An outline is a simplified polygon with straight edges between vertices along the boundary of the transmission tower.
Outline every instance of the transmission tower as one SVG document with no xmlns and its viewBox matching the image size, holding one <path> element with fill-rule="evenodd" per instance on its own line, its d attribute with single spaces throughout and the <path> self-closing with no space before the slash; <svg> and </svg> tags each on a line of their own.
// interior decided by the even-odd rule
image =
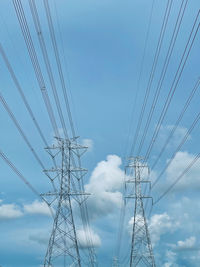
<svg viewBox="0 0 200 267">
<path fill-rule="evenodd" d="M 142 177 L 141 173 L 142 174 L 141 170 L 148 167 L 140 162 L 141 158 L 138 157 L 130 159 L 130 163 L 126 167 L 126 177 L 128 177 L 126 184 L 128 183 L 133 184 L 130 193 L 126 198 L 134 198 L 135 200 L 134 218 L 132 232 L 131 248 L 130 263 L 130 267 L 144 267 L 142 266 L 156 267 L 151 243 L 147 222 L 145 215 L 144 204 L 143 200 L 145 199 L 152 198 L 149 196 L 145 196 L 144 184 L 150 185 L 150 181 Z"/>
<path fill-rule="evenodd" d="M 77 235 L 72 208 L 73 200 L 80 202 L 85 200 L 88 194 L 79 190 L 77 190 L 76 181 L 84 176 L 87 170 L 79 167 L 76 167 L 74 162 L 76 157 L 81 155 L 86 151 L 87 147 L 82 146 L 77 143 L 75 138 L 69 139 L 56 138 L 57 144 L 47 148 L 48 153 L 52 156 L 60 167 L 56 167 L 49 170 L 44 170 L 48 175 L 54 184 L 54 191 L 43 194 L 41 195 L 45 197 L 49 204 L 55 211 L 53 226 L 44 262 L 44 267 L 64 266 L 62 267 L 70 266 L 77 267 L 81 267 L 81 260 Z"/>
</svg>

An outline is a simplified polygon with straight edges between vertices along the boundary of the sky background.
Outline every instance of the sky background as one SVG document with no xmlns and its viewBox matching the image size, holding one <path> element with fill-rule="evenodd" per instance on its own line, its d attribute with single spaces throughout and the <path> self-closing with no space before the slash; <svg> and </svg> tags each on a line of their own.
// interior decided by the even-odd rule
<svg viewBox="0 0 200 267">
<path fill-rule="evenodd" d="M 130 153 L 150 74 L 167 3 L 172 2 L 171 9 L 155 71 L 134 154 L 135 157 L 141 139 L 172 36 L 180 6 L 187 2 L 179 0 L 168 1 L 164 0 L 97 0 L 73 1 L 49 0 L 60 55 L 65 77 L 73 119 L 80 142 L 89 146 L 88 152 L 84 156 L 82 165 L 89 170 L 84 180 L 86 191 L 93 194 L 87 201 L 91 219 L 90 223 L 97 255 L 99 266 L 111 266 L 117 243 L 116 239 L 118 230 L 122 191 L 124 163 Z M 46 206 L 22 182 L 2 160 L 0 162 L 0 267 L 38 267 L 42 266 L 52 225 L 52 219 Z M 200 266 L 200 228 L 199 224 L 200 214 L 199 194 L 200 184 L 200 165 L 198 161 L 193 167 L 166 196 L 154 206 L 148 222 L 157 266 L 170 267 L 181 267 Z M 20 28 L 12 1 L 2 0 L 0 4 L 0 43 L 4 50 L 27 99 L 49 144 L 53 144 L 54 136 Z M 49 182 L 0 102 L 0 119 L 1 129 L 0 148 L 39 192 L 43 193 L 49 191 Z M 199 69 L 200 55 L 199 50 L 200 35 L 198 31 L 168 110 L 147 162 L 151 170 L 154 162 L 177 120 L 179 115 L 199 77 Z M 163 83 L 158 101 L 140 155 L 145 155 L 169 91 L 171 87 L 200 6 L 199 0 L 192 0 L 188 2 Z M 50 159 L 16 88 L 3 60 L 0 55 L 0 91 L 34 148 L 48 169 L 52 167 Z M 151 192 L 154 202 L 170 186 L 199 152 L 199 122 L 189 135 L 187 141 L 175 155 L 174 159 Z M 190 104 L 158 163 L 151 172 L 150 177 L 153 183 L 168 162 L 200 111 L 199 107 L 200 91 L 198 87 Z M 58 74 L 43 4 L 43 1 L 36 1 L 44 38 L 62 106 L 64 106 Z M 62 132 L 43 59 L 28 3 L 24 0 L 22 4 L 53 107 L 60 131 Z M 122 245 L 119 258 L 120 266 L 128 266 L 127 257 L 130 253 L 131 221 L 134 210 L 134 201 L 129 201 L 124 225 Z M 66 110 L 63 108 L 64 115 L 69 126 Z M 81 239 L 81 229 L 77 225 L 79 235 Z M 200 22 L 199 16 L 196 25 Z M 150 207 L 149 202 L 147 215 Z"/>
</svg>

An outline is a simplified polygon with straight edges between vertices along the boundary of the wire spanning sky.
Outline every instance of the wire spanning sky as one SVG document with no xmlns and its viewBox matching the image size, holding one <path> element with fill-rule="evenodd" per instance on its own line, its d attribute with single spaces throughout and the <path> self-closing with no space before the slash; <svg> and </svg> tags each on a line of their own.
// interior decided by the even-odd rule
<svg viewBox="0 0 200 267">
<path fill-rule="evenodd" d="M 123 182 L 126 157 L 140 154 L 145 158 L 150 168 L 153 187 L 151 193 L 155 203 L 148 221 L 157 266 L 170 267 L 196 267 L 200 266 L 199 211 L 200 165 L 197 156 L 199 152 L 199 100 L 200 96 L 199 79 L 199 69 L 200 55 L 199 50 L 200 34 L 199 29 L 200 17 L 199 13 L 200 3 L 196 0 L 100 0 L 70 1 L 49 0 L 53 23 L 75 129 L 81 143 L 89 146 L 88 152 L 84 155 L 83 166 L 89 170 L 84 182 L 86 191 L 91 192 L 92 196 L 88 200 L 88 206 L 92 235 L 98 258 L 99 266 L 111 266 L 116 250 Z M 52 223 L 51 215 L 45 205 L 17 176 L 4 161 L 0 159 L 0 266 L 5 267 L 42 267 Z M 49 191 L 49 182 L 26 142 L 9 116 L 8 107 L 12 112 L 35 152 L 46 168 L 52 168 L 52 163 L 48 154 L 44 149 L 45 145 L 37 131 L 6 65 L 1 52 L 0 59 L 0 117 L 1 129 L 0 148 L 40 194 Z M 1 0 L 0 5 L 0 43 L 48 144 L 54 144 L 54 134 L 21 30 L 12 0 Z M 72 136 L 66 110 L 45 12 L 43 1 L 36 1 L 43 35 L 58 94 L 69 135 Z M 60 122 L 38 38 L 41 33 L 36 33 L 28 1 L 21 1 L 46 86 L 53 109 L 60 134 L 63 135 L 63 126 Z M 128 201 L 119 257 L 120 266 L 128 266 L 134 202 Z M 80 240 L 82 236 L 81 229 L 78 229 Z M 148 202 L 147 215 L 151 209 Z M 189 165 L 191 168 L 182 175 Z M 7 102 L 7 111 L 3 99 Z"/>
</svg>

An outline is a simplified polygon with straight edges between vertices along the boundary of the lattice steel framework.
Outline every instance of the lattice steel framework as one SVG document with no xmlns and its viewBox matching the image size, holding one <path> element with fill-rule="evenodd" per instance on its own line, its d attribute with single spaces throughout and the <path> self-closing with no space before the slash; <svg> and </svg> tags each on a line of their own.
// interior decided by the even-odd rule
<svg viewBox="0 0 200 267">
<path fill-rule="evenodd" d="M 83 177 L 87 170 L 79 167 L 75 167 L 74 158 L 81 155 L 86 151 L 87 147 L 77 144 L 76 139 L 66 139 L 56 138 L 57 144 L 47 148 L 48 154 L 49 152 L 56 161 L 58 165 L 60 161 L 60 167 L 53 168 L 49 170 L 44 170 L 48 175 L 54 185 L 54 189 L 53 192 L 49 192 L 42 195 L 48 202 L 55 211 L 53 226 L 52 232 L 49 241 L 44 263 L 44 267 L 63 266 L 63 267 L 70 266 L 81 266 L 81 259 L 79 249 L 79 247 L 74 219 L 72 205 L 73 200 L 80 202 L 85 200 L 88 194 L 77 190 L 76 180 Z"/>
<path fill-rule="evenodd" d="M 126 198 L 134 198 L 135 200 L 134 219 L 133 224 L 132 235 L 131 248 L 130 263 L 130 267 L 142 267 L 147 266 L 156 267 L 151 243 L 144 207 L 144 203 L 143 200 L 146 199 L 151 198 L 149 195 L 145 196 L 144 189 L 144 184 L 150 185 L 150 181 L 142 177 L 141 173 L 141 169 L 148 167 L 146 165 L 142 164 L 139 157 L 131 158 L 130 162 L 126 168 L 126 175 L 127 179 L 126 184 L 133 184 L 133 187 L 131 189 L 131 193 Z"/>
</svg>

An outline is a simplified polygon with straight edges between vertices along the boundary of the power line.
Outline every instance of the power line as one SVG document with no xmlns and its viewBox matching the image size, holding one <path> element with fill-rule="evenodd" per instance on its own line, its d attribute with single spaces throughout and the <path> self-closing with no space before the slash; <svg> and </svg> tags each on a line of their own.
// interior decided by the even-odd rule
<svg viewBox="0 0 200 267">
<path fill-rule="evenodd" d="M 43 0 L 43 1 L 45 8 L 46 16 L 48 21 L 48 25 L 50 33 L 54 51 L 55 56 L 58 70 L 59 75 L 61 83 L 63 93 L 64 97 L 65 104 L 67 111 L 70 124 L 72 132 L 73 137 L 75 137 L 76 136 L 75 131 L 72 115 L 69 103 L 68 95 L 67 94 L 67 90 L 61 64 L 58 48 L 56 39 L 55 34 L 52 18 L 49 5 L 48 0 Z M 35 2 L 35 0 L 32 1 Z"/>
<path fill-rule="evenodd" d="M 44 201 L 48 206 L 49 208 L 49 204 L 48 203 L 40 194 L 22 174 L 16 167 L 8 158 L 0 149 L 0 156 L 13 171 L 26 185 L 36 196 Z"/>
<path fill-rule="evenodd" d="M 187 139 L 190 135 L 196 125 L 200 119 L 200 111 L 195 118 L 189 129 L 187 131 L 183 138 L 176 149 L 171 158 L 167 163 L 166 165 L 158 176 L 157 178 L 152 185 L 152 188 L 156 185 L 162 176 L 170 165 L 174 159 L 176 155 L 176 154 L 181 148 L 183 146 Z"/>
<path fill-rule="evenodd" d="M 158 60 L 160 53 L 166 29 L 171 9 L 172 4 L 172 0 L 168 0 L 167 5 L 165 11 L 163 22 L 162 24 L 158 42 L 157 45 L 156 51 L 154 57 L 153 64 L 151 70 L 150 75 L 145 93 L 145 94 L 141 110 L 138 121 L 134 137 L 133 142 L 131 149 L 130 156 L 132 156 L 134 152 L 140 130 L 142 123 L 143 118 L 146 107 L 150 92 L 151 86 L 154 76 L 157 65 Z"/>
<path fill-rule="evenodd" d="M 196 156 L 190 163 L 187 167 L 177 178 L 168 188 L 162 195 L 158 197 L 158 198 L 154 203 L 154 205 L 158 203 L 161 199 L 169 193 L 173 188 L 181 179 L 184 175 L 188 173 L 188 172 L 191 168 L 197 161 L 200 157 L 200 153 L 196 155 Z"/>
<path fill-rule="evenodd" d="M 45 42 L 44 40 L 42 31 L 38 15 L 37 10 L 35 4 L 35 2 L 31 0 L 29 0 L 29 5 L 34 23 L 35 29 L 36 30 L 40 46 L 45 64 L 50 82 L 54 98 L 59 116 L 64 133 L 66 138 L 68 137 L 67 130 L 60 103 L 59 97 L 57 91 L 57 90 L 50 63 L 47 51 Z"/>
<path fill-rule="evenodd" d="M 200 12 L 199 10 L 198 13 L 196 17 L 191 31 L 186 45 L 183 53 L 177 70 L 175 75 L 171 86 L 166 100 L 160 116 L 155 130 L 152 137 L 146 153 L 145 156 L 144 161 L 146 162 L 149 157 L 150 154 L 154 145 L 163 121 L 169 108 L 171 102 L 177 88 L 180 79 L 186 64 L 188 58 L 190 53 L 200 26 L 199 22 L 195 30 L 195 28 Z"/>
<path fill-rule="evenodd" d="M 178 127 L 179 124 L 188 108 L 196 92 L 200 85 L 200 79 L 199 77 L 189 96 L 187 99 L 185 104 L 176 122 L 171 130 L 171 131 L 161 150 L 156 159 L 152 165 L 151 170 L 153 170 L 161 157 L 170 141 L 173 135 Z"/>
<path fill-rule="evenodd" d="M 134 121 L 134 117 L 136 108 L 136 104 L 138 99 L 138 95 L 140 87 L 140 86 L 142 75 L 143 70 L 144 66 L 144 61 L 146 53 L 148 40 L 149 38 L 150 29 L 151 25 L 153 12 L 155 1 L 156 0 L 153 0 L 152 3 L 150 14 L 149 20 L 148 22 L 148 26 L 145 38 L 144 47 L 142 57 L 140 68 L 139 76 L 137 82 L 136 90 L 136 94 L 134 99 L 133 110 L 132 108 L 131 122 L 129 127 L 129 131 L 128 138 L 125 150 L 125 156 L 127 153 L 127 147 L 129 143 L 132 126 Z"/>
<path fill-rule="evenodd" d="M 159 80 L 154 96 L 153 100 L 147 120 L 143 133 L 139 146 L 137 153 L 139 155 L 143 146 L 152 118 L 155 108 L 157 104 L 158 100 L 161 90 L 166 74 L 168 67 L 174 48 L 176 41 L 185 12 L 188 0 L 185 1 L 185 5 L 182 4 L 184 4 L 184 0 L 183 0 L 181 5 L 179 11 L 175 25 L 173 33 L 171 38 L 169 47 L 167 52 Z"/>
<path fill-rule="evenodd" d="M 41 91 L 44 102 L 51 122 L 55 135 L 59 137 L 60 136 L 59 134 L 57 125 L 52 107 L 48 94 L 42 73 L 37 56 L 33 43 L 29 29 L 25 16 L 21 2 L 17 0 L 13 0 L 13 4 L 16 12 L 17 18 L 19 22 L 21 29 L 28 51 L 30 58 L 36 77 L 39 87 Z"/>
<path fill-rule="evenodd" d="M 42 168 L 42 169 L 46 169 L 45 168 L 41 160 L 38 155 L 34 149 L 31 144 L 21 127 L 16 118 L 10 109 L 6 101 L 2 95 L 1 94 L 0 92 L 0 101 L 4 108 L 7 112 L 13 122 L 18 130 L 20 134 L 31 151 L 34 156 L 36 160 Z"/>
<path fill-rule="evenodd" d="M 50 32 L 55 54 L 60 78 L 64 95 L 65 103 L 67 108 L 68 116 L 70 121 L 70 125 L 72 130 L 73 137 L 75 138 L 75 132 L 74 128 L 70 109 L 65 86 L 63 74 L 58 51 L 54 32 L 53 25 L 51 18 L 50 10 L 48 4 L 48 2 L 45 2 L 45 5 L 47 16 Z M 40 42 L 41 47 L 50 79 L 53 90 L 54 88 L 55 94 L 55 98 L 57 102 L 57 108 L 61 107 L 60 106 L 58 98 L 56 91 L 55 82 L 54 84 L 53 76 L 49 62 L 45 44 L 41 29 L 41 28 L 38 15 L 36 6 L 34 1 L 30 0 L 29 2 L 34 21 L 36 29 L 39 34 L 38 35 Z M 80 206 L 81 215 L 85 232 L 86 234 L 86 238 L 88 238 L 87 233 L 90 233 L 89 222 L 87 211 L 87 207 L 85 203 L 83 203 L 81 208 Z M 78 181 L 79 189 L 84 189 L 83 184 L 81 186 L 80 181 Z M 91 262 L 94 261 L 93 258 L 93 253 L 91 250 L 90 253 Z M 65 131 L 65 136 L 67 136 L 67 132 L 66 128 L 65 128 L 64 133 Z M 92 239 L 90 238 L 89 242 L 92 246 Z M 75 165 L 76 163 L 72 156 L 72 161 L 73 161 Z M 62 114 L 60 110 L 61 120 L 62 121 Z M 79 198 L 82 198 L 81 194 Z M 64 126 L 63 124 L 62 122 L 63 128 Z M 79 166 L 81 165 L 79 162 Z"/>
<path fill-rule="evenodd" d="M 24 103 L 35 126 L 38 131 L 39 134 L 45 145 L 46 146 L 48 146 L 47 141 L 37 121 L 29 104 L 19 83 L 15 74 L 10 64 L 3 48 L 1 44 L 0 45 L 0 52 L 5 63 L 10 74 L 17 89 Z"/>
<path fill-rule="evenodd" d="M 147 30 L 145 38 L 144 46 L 141 63 L 140 68 L 139 76 L 137 82 L 137 86 L 136 95 L 134 100 L 134 104 L 133 106 L 131 123 L 129 129 L 129 135 L 128 139 L 127 144 L 128 145 L 130 137 L 131 130 L 131 126 L 133 122 L 133 120 L 135 113 L 136 106 L 139 90 L 144 65 L 144 61 L 146 53 L 150 30 L 152 19 L 153 12 L 155 1 L 155 0 L 152 1 L 152 2 L 149 19 L 148 22 Z M 120 257 L 121 244 L 123 233 L 124 222 L 126 210 L 126 201 L 122 201 L 120 212 L 120 218 L 119 225 L 119 229 L 117 238 L 115 256 L 112 258 L 116 258 L 116 262 Z M 122 195 L 125 195 L 125 190 L 126 192 L 125 185 L 125 179 L 124 177 L 123 186 L 123 191 Z M 125 155 L 127 151 L 127 147 L 125 150 Z M 128 260 L 128 257 L 125 258 Z M 125 172 L 126 174 L 126 169 Z"/>
<path fill-rule="evenodd" d="M 35 116 L 34 115 L 30 105 L 27 100 L 25 96 L 22 88 L 17 78 L 9 61 L 3 48 L 1 44 L 0 45 L 0 52 L 8 70 L 18 91 L 31 118 L 42 140 L 45 146 L 48 147 L 48 145 L 47 141 Z M 57 167 L 56 165 L 55 158 L 53 157 L 51 157 L 55 167 Z M 55 190 L 55 188 L 54 181 L 50 179 L 51 183 Z M 48 178 L 50 178 L 49 175 Z M 5 102 L 5 99 L 4 100 Z"/>
</svg>

